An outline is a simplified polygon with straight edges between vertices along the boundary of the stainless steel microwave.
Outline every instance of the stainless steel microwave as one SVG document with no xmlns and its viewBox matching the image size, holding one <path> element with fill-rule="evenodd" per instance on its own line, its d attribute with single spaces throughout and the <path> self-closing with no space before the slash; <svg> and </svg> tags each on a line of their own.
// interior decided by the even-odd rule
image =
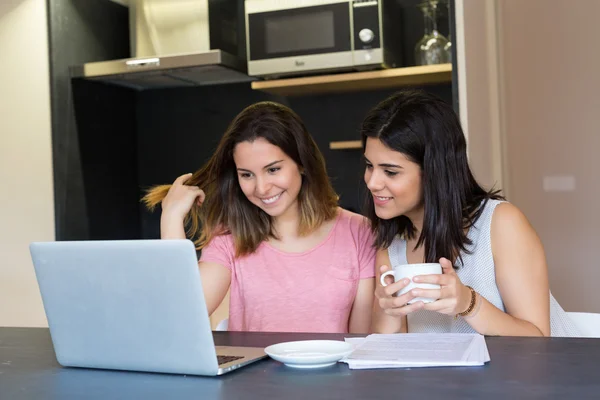
<svg viewBox="0 0 600 400">
<path fill-rule="evenodd" d="M 400 15 L 401 10 L 396 0 L 246 0 L 245 7 L 248 64 L 248 75 L 270 77 L 297 75 L 319 72 L 370 69 L 381 67 L 395 67 L 401 65 L 402 25 Z"/>
</svg>

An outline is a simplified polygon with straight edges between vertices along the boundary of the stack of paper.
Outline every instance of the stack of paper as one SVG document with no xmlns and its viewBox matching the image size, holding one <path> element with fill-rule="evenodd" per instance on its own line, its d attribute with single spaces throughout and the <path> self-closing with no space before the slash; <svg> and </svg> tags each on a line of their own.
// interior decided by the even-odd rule
<svg viewBox="0 0 600 400">
<path fill-rule="evenodd" d="M 373 334 L 363 338 L 346 338 L 346 341 L 351 343 L 356 347 L 352 354 L 341 361 L 349 364 L 350 369 L 398 368 L 417 367 L 462 366 L 479 366 L 491 360 L 489 355 L 484 337 L 479 334 L 427 334 L 410 333 L 406 334 Z"/>
</svg>

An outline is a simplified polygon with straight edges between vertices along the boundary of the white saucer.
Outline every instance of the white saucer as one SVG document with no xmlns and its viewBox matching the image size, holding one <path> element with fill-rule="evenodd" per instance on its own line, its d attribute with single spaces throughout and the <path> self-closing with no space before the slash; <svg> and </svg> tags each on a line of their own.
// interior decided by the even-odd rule
<svg viewBox="0 0 600 400">
<path fill-rule="evenodd" d="M 308 340 L 304 341 L 298 341 L 281 343 L 269 346 L 265 349 L 265 353 L 274 359 L 283 363 L 288 366 L 296 368 L 318 368 L 330 366 L 352 353 L 354 347 L 349 343 L 332 340 Z"/>
</svg>

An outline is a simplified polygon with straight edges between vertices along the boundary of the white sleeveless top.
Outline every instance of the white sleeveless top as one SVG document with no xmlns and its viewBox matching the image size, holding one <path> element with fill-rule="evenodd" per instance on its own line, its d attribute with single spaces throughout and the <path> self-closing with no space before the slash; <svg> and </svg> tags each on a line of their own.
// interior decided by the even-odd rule
<svg viewBox="0 0 600 400">
<path fill-rule="evenodd" d="M 495 267 L 491 247 L 491 225 L 492 217 L 495 207 L 502 201 L 494 200 L 488 200 L 482 213 L 479 218 L 469 230 L 467 235 L 472 244 L 466 247 L 469 253 L 461 252 L 463 262 L 457 261 L 458 267 L 457 274 L 463 284 L 470 286 L 482 296 L 499 309 L 505 312 L 504 305 L 496 281 Z M 462 318 L 455 319 L 451 316 L 427 310 L 420 310 L 408 315 L 408 332 L 425 333 L 475 333 L 474 329 Z M 575 337 L 581 334 L 566 313 L 550 293 L 550 314 L 551 336 L 570 337 Z M 389 257 L 392 265 L 407 264 L 406 250 L 406 241 L 397 236 L 388 249 Z"/>
</svg>

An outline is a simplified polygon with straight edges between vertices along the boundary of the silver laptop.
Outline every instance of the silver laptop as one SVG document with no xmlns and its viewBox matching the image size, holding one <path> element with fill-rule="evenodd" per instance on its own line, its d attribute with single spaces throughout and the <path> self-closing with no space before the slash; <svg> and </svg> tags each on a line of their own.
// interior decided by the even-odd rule
<svg viewBox="0 0 600 400">
<path fill-rule="evenodd" d="M 264 348 L 236 347 L 215 347 L 200 277 L 194 245 L 190 240 L 132 240 L 128 241 L 89 241 L 32 243 L 30 249 L 57 359 L 62 366 L 214 376 L 225 373 L 265 357 Z"/>
</svg>

